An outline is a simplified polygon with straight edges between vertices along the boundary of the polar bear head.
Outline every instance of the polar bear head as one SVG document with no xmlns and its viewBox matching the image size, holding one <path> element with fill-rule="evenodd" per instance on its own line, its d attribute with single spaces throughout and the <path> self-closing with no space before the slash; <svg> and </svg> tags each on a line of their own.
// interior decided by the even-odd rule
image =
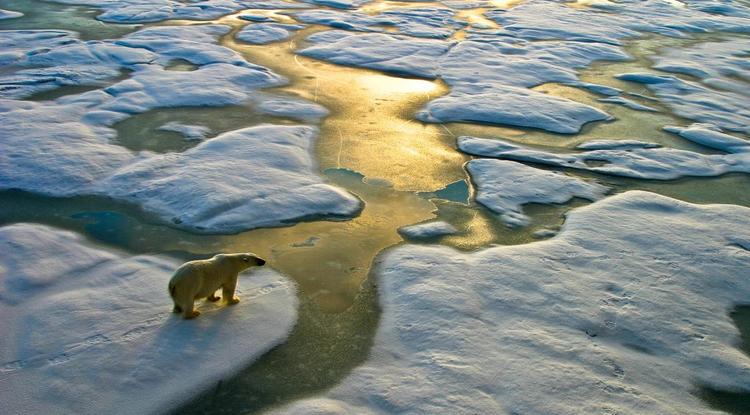
<svg viewBox="0 0 750 415">
<path fill-rule="evenodd" d="M 223 254 L 222 256 L 232 262 L 239 271 L 244 270 L 253 266 L 263 266 L 267 262 L 263 259 L 252 253 L 236 253 L 234 254 Z"/>
</svg>

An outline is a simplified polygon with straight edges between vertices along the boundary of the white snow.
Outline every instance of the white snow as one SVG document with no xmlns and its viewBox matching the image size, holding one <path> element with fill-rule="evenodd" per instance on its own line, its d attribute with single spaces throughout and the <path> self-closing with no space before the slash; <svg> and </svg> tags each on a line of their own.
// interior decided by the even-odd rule
<svg viewBox="0 0 750 415">
<path fill-rule="evenodd" d="M 136 203 L 145 209 L 158 214 L 162 219 L 194 230 L 215 233 L 230 233 L 259 227 L 280 226 L 293 221 L 311 218 L 342 218 L 357 215 L 362 207 L 359 199 L 340 189 L 324 183 L 316 174 L 311 154 L 318 129 L 308 126 L 283 126 L 267 124 L 224 133 L 182 153 L 157 155 L 123 167 L 96 183 L 92 192 Z"/>
<path fill-rule="evenodd" d="M 447 222 L 443 221 L 431 221 L 428 222 L 411 225 L 399 228 L 398 232 L 407 238 L 416 240 L 425 239 L 430 239 L 452 234 L 459 232 L 454 226 Z"/>
<path fill-rule="evenodd" d="M 747 86 L 736 88 L 729 86 L 725 83 L 721 85 L 722 89 L 715 89 L 702 83 L 684 80 L 676 76 L 645 73 L 628 73 L 617 75 L 618 79 L 645 84 L 652 91 L 679 116 L 700 122 L 714 124 L 727 130 L 750 134 L 750 111 L 747 104 L 749 99 Z"/>
<path fill-rule="evenodd" d="M 147 414 L 164 413 L 240 370 L 286 338 L 296 320 L 297 302 L 294 283 L 270 269 L 258 269 L 239 278 L 240 303 L 232 307 L 211 303 L 199 303 L 202 314 L 198 319 L 187 321 L 171 312 L 172 302 L 166 289 L 171 273 L 180 264 L 170 259 L 144 255 L 132 256 L 95 247 L 71 232 L 34 224 L 15 224 L 0 228 L 0 309 L 3 319 L 0 341 L 0 412 L 7 414 Z"/>
<path fill-rule="evenodd" d="M 621 96 L 613 96 L 611 97 L 601 98 L 597 101 L 622 105 L 633 110 L 642 111 L 654 112 L 658 112 L 659 110 L 652 107 L 641 104 L 629 99 L 625 98 Z"/>
<path fill-rule="evenodd" d="M 618 141 L 597 140 L 592 144 L 580 146 L 584 151 L 574 153 L 550 152 L 526 147 L 497 139 L 486 139 L 464 136 L 458 138 L 458 146 L 460 150 L 472 155 L 543 164 L 560 167 L 583 170 L 612 175 L 657 180 L 670 180 L 688 176 L 712 177 L 731 172 L 739 172 L 750 173 L 750 146 L 743 145 L 745 141 L 735 137 L 702 128 L 691 127 L 686 129 L 678 127 L 668 127 L 668 131 L 679 132 L 685 138 L 705 146 L 727 152 L 727 154 L 705 154 L 671 148 L 663 148 L 629 142 L 624 146 Z"/>
<path fill-rule="evenodd" d="M 103 12 L 95 17 L 99 20 L 112 23 L 149 23 L 172 19 L 201 20 L 213 20 L 231 13 L 249 8 L 256 9 L 297 9 L 311 7 L 307 4 L 281 0 L 207 0 L 186 2 L 178 0 L 51 0 L 58 3 L 82 5 L 101 8 Z"/>
<path fill-rule="evenodd" d="M 496 247 L 473 253 L 462 253 L 446 247 L 406 245 L 387 251 L 375 272 L 383 311 L 370 359 L 325 395 L 292 403 L 273 412 L 288 414 L 380 414 L 403 413 L 499 414 L 718 414 L 692 393 L 698 384 L 738 391 L 750 391 L 750 358 L 735 347 L 741 339 L 727 312 L 736 304 L 746 302 L 750 292 L 746 270 L 750 267 L 750 209 L 728 205 L 693 205 L 645 192 L 627 192 L 571 212 L 559 236 L 527 245 Z"/>
<path fill-rule="evenodd" d="M 486 159 L 475 159 L 467 163 L 466 168 L 476 186 L 476 201 L 499 215 L 501 220 L 510 226 L 527 226 L 530 222 L 530 218 L 522 213 L 522 205 L 530 203 L 565 203 L 574 197 L 578 197 L 594 201 L 603 198 L 608 188 L 599 184 L 569 176 L 563 173 L 542 170 L 511 161 Z"/>
<path fill-rule="evenodd" d="M 361 207 L 358 199 L 325 183 L 317 173 L 311 154 L 317 132 L 313 127 L 270 126 L 223 135 L 184 154 L 157 155 L 147 152 L 134 153 L 116 144 L 116 133 L 111 126 L 133 114 L 164 107 L 215 106 L 250 103 L 261 113 L 313 122 L 328 114 L 325 108 L 301 98 L 269 93 L 259 93 L 258 89 L 284 84 L 286 80 L 266 68 L 248 63 L 237 53 L 216 43 L 230 28 L 220 25 L 150 27 L 114 41 L 81 41 L 68 31 L 1 31 L 0 38 L 10 40 L 0 62 L 10 67 L 31 67 L 35 69 L 11 72 L 1 80 L 0 96 L 20 97 L 68 83 L 87 84 L 118 75 L 122 69 L 132 70 L 128 78 L 104 88 L 40 103 L 0 99 L 0 134 L 3 138 L 4 150 L 0 155 L 0 189 L 17 189 L 53 196 L 98 195 L 130 201 L 160 216 L 163 221 L 205 232 L 236 232 L 262 226 L 277 226 L 309 218 L 343 218 L 357 214 Z M 171 71 L 164 68 L 176 59 L 185 59 L 198 67 L 192 71 Z M 205 132 L 177 127 L 191 137 L 204 136 Z M 148 189 L 134 190 L 143 183 L 150 183 Z M 191 167 L 187 163 L 202 161 L 206 164 Z M 146 171 L 150 166 L 160 171 Z"/>
<path fill-rule="evenodd" d="M 258 24 L 252 24 L 247 26 L 237 33 L 236 38 L 241 41 L 253 44 L 266 44 L 287 39 L 292 36 L 294 32 L 305 27 L 301 25 L 274 23 L 260 23 Z"/>
<path fill-rule="evenodd" d="M 8 10 L 0 9 L 0 20 L 18 18 L 23 16 L 24 14 L 20 12 Z"/>
<path fill-rule="evenodd" d="M 159 126 L 157 130 L 175 132 L 181 134 L 187 140 L 195 140 L 200 141 L 207 137 L 212 131 L 207 127 L 199 125 L 192 125 L 181 123 L 176 121 L 172 121 Z"/>
</svg>

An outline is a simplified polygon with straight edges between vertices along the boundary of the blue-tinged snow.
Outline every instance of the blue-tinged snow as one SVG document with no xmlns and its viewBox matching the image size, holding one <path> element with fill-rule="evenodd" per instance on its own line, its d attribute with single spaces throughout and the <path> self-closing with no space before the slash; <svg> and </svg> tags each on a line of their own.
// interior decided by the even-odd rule
<svg viewBox="0 0 750 415">
<path fill-rule="evenodd" d="M 179 133 L 187 140 L 196 140 L 200 141 L 210 135 L 211 131 L 207 126 L 185 124 L 175 121 L 171 121 L 160 126 L 156 129 L 163 131 L 167 131 Z"/>
<path fill-rule="evenodd" d="M 670 415 L 724 413 L 707 407 L 693 392 L 698 384 L 731 391 L 750 391 L 750 358 L 735 346 L 741 339 L 726 311 L 750 296 L 750 281 L 745 272 L 750 266 L 750 208 L 727 205 L 693 205 L 647 192 L 627 192 L 571 212 L 560 234 L 549 240 L 524 245 L 496 247 L 472 253 L 462 253 L 447 247 L 404 245 L 387 252 L 375 272 L 383 312 L 369 360 L 323 396 L 292 403 L 273 412 L 287 414 L 375 414 L 414 413 L 524 414 L 528 415 L 626 413 Z"/>
<path fill-rule="evenodd" d="M 260 23 L 248 25 L 235 35 L 237 39 L 244 42 L 254 44 L 265 44 L 285 40 L 292 36 L 294 32 L 305 27 L 301 25 L 274 23 Z"/>
<path fill-rule="evenodd" d="M 750 147 L 745 140 L 709 129 L 702 125 L 694 125 L 688 128 L 676 127 L 666 127 L 667 131 L 677 133 L 684 138 L 713 149 L 725 152 L 725 154 L 705 154 L 691 151 L 637 144 L 624 146 L 618 141 L 597 140 L 595 145 L 584 145 L 578 148 L 585 151 L 571 153 L 550 152 L 496 139 L 487 139 L 465 136 L 458 139 L 458 148 L 471 155 L 542 164 L 573 169 L 583 170 L 612 175 L 655 180 L 670 180 L 690 176 L 712 177 L 732 172 L 750 173 Z"/>
<path fill-rule="evenodd" d="M 0 308 L 3 318 L 0 340 L 0 413 L 9 414 L 149 414 L 164 413 L 235 373 L 284 340 L 295 324 L 297 311 L 296 288 L 290 280 L 270 269 L 257 269 L 239 278 L 238 291 L 241 302 L 234 306 L 199 301 L 197 305 L 202 314 L 197 320 L 186 321 L 171 312 L 173 304 L 167 293 L 167 283 L 178 262 L 166 258 L 146 255 L 132 256 L 91 246 L 74 233 L 40 225 L 20 223 L 0 228 Z"/>
<path fill-rule="evenodd" d="M 293 14 L 296 19 L 306 23 L 324 25 L 337 29 L 367 32 L 385 32 L 387 28 L 397 30 L 399 34 L 417 37 L 443 39 L 450 37 L 457 29 L 462 27 L 466 24 L 454 19 L 455 12 L 450 8 L 422 7 L 398 8 L 386 10 L 381 13 L 373 15 L 360 12 L 354 12 L 322 9 L 301 11 Z"/>
<path fill-rule="evenodd" d="M 23 16 L 23 13 L 15 11 L 0 9 L 0 20 L 17 18 Z"/>
<path fill-rule="evenodd" d="M 92 192 L 135 203 L 167 220 L 196 230 L 217 233 L 230 233 L 245 229 L 282 225 L 287 222 L 311 217 L 340 218 L 355 216 L 361 209 L 361 201 L 347 192 L 324 183 L 314 170 L 314 161 L 311 155 L 318 129 L 308 126 L 283 126 L 266 124 L 225 133 L 181 153 L 156 155 L 120 168 L 95 184 Z"/>
<path fill-rule="evenodd" d="M 276 0 L 207 0 L 186 2 L 178 0 L 51 0 L 58 3 L 84 5 L 103 9 L 102 13 L 95 17 L 99 20 L 111 23 L 149 23 L 172 19 L 203 20 L 212 20 L 245 9 L 297 9 L 311 7 L 307 4 L 290 1 Z"/>
<path fill-rule="evenodd" d="M 399 228 L 398 232 L 404 237 L 415 240 L 426 240 L 457 233 L 458 231 L 454 226 L 447 222 L 443 221 L 432 221 L 428 222 L 411 225 Z"/>
<path fill-rule="evenodd" d="M 0 155 L 0 189 L 16 189 L 52 196 L 100 195 L 129 201 L 159 215 L 163 221 L 203 232 L 236 232 L 261 226 L 279 226 L 302 218 L 348 218 L 359 213 L 361 202 L 353 196 L 326 184 L 317 172 L 311 155 L 318 131 L 312 126 L 265 126 L 225 134 L 182 154 L 158 155 L 147 152 L 134 153 L 116 144 L 116 132 L 110 127 L 132 115 L 164 107 L 251 105 L 262 113 L 316 123 L 328 113 L 325 108 L 301 98 L 269 93 L 258 93 L 258 89 L 285 84 L 286 79 L 261 66 L 248 63 L 237 53 L 216 43 L 230 28 L 219 25 L 149 27 L 115 41 L 82 41 L 66 31 L 3 31 L 0 35 L 11 40 L 2 61 L 9 68 L 36 67 L 4 74 L 0 95 L 16 98 L 68 84 L 89 85 L 103 82 L 102 78 L 118 76 L 122 70 L 130 70 L 129 76 L 102 89 L 61 97 L 54 101 L 36 102 L 0 99 L 0 131 L 5 149 Z M 166 68 L 175 59 L 185 59 L 198 67 L 191 71 L 171 71 Z M 152 180 L 152 186 L 137 193 L 134 189 Z"/>
<path fill-rule="evenodd" d="M 604 197 L 608 188 L 592 181 L 587 181 L 569 176 L 563 173 L 542 170 L 512 161 L 485 159 L 475 159 L 467 163 L 466 168 L 476 186 L 476 201 L 499 215 L 500 219 L 509 226 L 527 226 L 532 220 L 522 212 L 523 204 L 534 203 L 564 203 L 576 197 L 594 201 Z"/>
</svg>

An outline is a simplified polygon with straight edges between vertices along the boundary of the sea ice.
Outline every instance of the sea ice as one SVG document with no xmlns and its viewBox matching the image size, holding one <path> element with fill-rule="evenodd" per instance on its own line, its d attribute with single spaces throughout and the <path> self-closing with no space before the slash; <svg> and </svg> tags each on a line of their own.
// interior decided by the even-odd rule
<svg viewBox="0 0 750 415">
<path fill-rule="evenodd" d="M 456 233 L 458 231 L 454 226 L 447 222 L 443 221 L 431 221 L 428 222 L 411 225 L 399 228 L 398 232 L 402 235 L 410 239 L 418 240 L 435 238 Z"/>
<path fill-rule="evenodd" d="M 0 95 L 25 96 L 43 89 L 24 86 L 46 85 L 54 88 L 66 83 L 88 84 L 102 81 L 96 74 L 119 75 L 121 70 L 130 70 L 129 77 L 102 89 L 63 96 L 54 101 L 36 102 L 0 99 L 0 135 L 7 150 L 0 153 L 0 189 L 17 189 L 52 196 L 98 195 L 128 200 L 158 214 L 167 222 L 205 232 L 236 232 L 261 226 L 276 226 L 313 217 L 340 218 L 358 214 L 361 201 L 327 184 L 315 172 L 310 152 L 317 133 L 313 127 L 268 126 L 226 134 L 183 154 L 156 155 L 148 152 L 134 153 L 116 144 L 116 132 L 110 127 L 134 114 L 165 107 L 218 106 L 251 103 L 258 112 L 315 123 L 327 114 L 326 109 L 317 104 L 285 95 L 257 92 L 261 88 L 281 85 L 287 80 L 263 67 L 248 63 L 237 53 L 216 43 L 230 28 L 220 25 L 192 26 L 150 27 L 114 41 L 82 41 L 67 31 L 1 31 L 0 38 L 10 40 L 0 62 L 9 68 L 42 67 L 8 73 L 1 81 Z M 198 66 L 193 71 L 171 71 L 166 67 L 179 58 Z M 136 191 L 133 187 L 150 182 L 148 190 Z M 185 163 L 205 161 L 203 165 L 190 167 Z M 237 168 L 220 168 L 222 161 Z M 149 165 L 162 171 L 148 171 Z"/>
<path fill-rule="evenodd" d="M 708 147 L 727 152 L 727 154 L 704 154 L 691 151 L 642 145 L 632 145 L 632 141 L 623 148 L 618 141 L 597 140 L 595 144 L 583 145 L 585 151 L 573 153 L 555 153 L 535 149 L 495 139 L 486 139 L 464 136 L 458 138 L 458 148 L 465 152 L 472 155 L 543 164 L 565 168 L 583 170 L 612 175 L 655 180 L 670 180 L 688 176 L 712 177 L 731 172 L 741 172 L 750 173 L 750 146 L 742 145 L 745 141 L 735 137 L 702 128 L 692 127 L 685 129 L 678 127 L 667 127 L 667 131 L 678 132 L 685 138 Z"/>
<path fill-rule="evenodd" d="M 254 44 L 266 44 L 287 39 L 292 36 L 294 32 L 305 27 L 301 25 L 274 23 L 260 23 L 258 24 L 252 24 L 247 26 L 237 33 L 236 38 L 241 41 Z"/>
<path fill-rule="evenodd" d="M 162 125 L 157 128 L 157 130 L 175 132 L 181 134 L 186 140 L 195 140 L 199 141 L 205 139 L 212 131 L 207 127 L 199 125 L 192 125 L 181 123 L 176 121 L 172 121 Z"/>
<path fill-rule="evenodd" d="M 132 256 L 95 247 L 71 232 L 40 225 L 23 223 L 0 227 L 0 311 L 3 316 L 3 334 L 0 338 L 0 412 L 8 414 L 34 413 L 39 414 L 149 414 L 164 413 L 240 370 L 286 338 L 296 320 L 297 302 L 295 285 L 287 279 L 269 268 L 255 269 L 250 277 L 240 277 L 238 287 L 241 303 L 231 307 L 205 302 L 197 303 L 203 315 L 189 322 L 171 312 L 172 302 L 166 289 L 171 273 L 180 264 L 170 259 L 146 255 Z"/>
<path fill-rule="evenodd" d="M 15 11 L 0 9 L 0 20 L 17 18 L 23 16 L 23 13 L 22 13 Z"/>
<path fill-rule="evenodd" d="M 387 252 L 376 270 L 382 315 L 369 360 L 323 396 L 299 401 L 274 411 L 286 414 L 380 414 L 401 413 L 545 414 L 617 413 L 660 414 L 723 414 L 710 408 L 693 392 L 698 384 L 733 391 L 750 391 L 750 358 L 737 348 L 740 337 L 727 312 L 736 304 L 748 301 L 750 282 L 745 271 L 750 265 L 750 209 L 731 205 L 694 205 L 650 193 L 636 191 L 621 194 L 572 211 L 559 235 L 547 240 L 524 245 L 495 247 L 467 254 L 447 247 L 403 245 Z"/>
<path fill-rule="evenodd" d="M 608 188 L 599 184 L 569 176 L 563 173 L 542 170 L 512 161 L 485 159 L 475 159 L 467 163 L 466 168 L 476 186 L 476 201 L 500 215 L 500 219 L 510 226 L 524 226 L 530 224 L 530 218 L 522 213 L 522 205 L 530 203 L 565 203 L 573 198 L 578 197 L 594 201 L 603 198 Z"/>
<path fill-rule="evenodd" d="M 359 199 L 344 191 L 325 183 L 315 173 L 311 152 L 317 135 L 317 128 L 308 126 L 283 126 L 266 124 L 225 133 L 181 153 L 156 155 L 121 168 L 96 183 L 92 192 L 138 204 L 148 211 L 155 212 L 163 219 L 194 230 L 216 233 L 230 233 L 258 227 L 281 226 L 287 223 L 312 217 L 329 218 L 342 218 L 357 215 L 362 207 Z"/>
</svg>

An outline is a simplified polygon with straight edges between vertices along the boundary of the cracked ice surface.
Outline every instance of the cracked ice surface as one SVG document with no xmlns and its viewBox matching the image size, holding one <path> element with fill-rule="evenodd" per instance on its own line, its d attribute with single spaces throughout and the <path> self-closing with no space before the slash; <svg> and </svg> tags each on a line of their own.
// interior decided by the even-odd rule
<svg viewBox="0 0 750 415">
<path fill-rule="evenodd" d="M 640 144 L 632 142 L 624 143 L 617 141 L 597 140 L 595 145 L 587 144 L 578 147 L 585 151 L 573 153 L 552 153 L 496 139 L 486 139 L 466 136 L 458 138 L 458 148 L 465 152 L 472 155 L 524 162 L 529 162 L 619 176 L 658 180 L 669 180 L 689 176 L 699 176 L 710 177 L 732 172 L 750 173 L 750 144 L 745 140 L 717 131 L 716 127 L 702 124 L 695 124 L 687 128 L 672 126 L 665 127 L 666 131 L 677 133 L 682 137 L 701 145 L 725 152 L 727 154 L 706 154 L 670 148 L 662 148 L 648 143 Z"/>
<path fill-rule="evenodd" d="M 165 258 L 145 255 L 130 256 L 93 247 L 73 233 L 41 225 L 21 223 L 0 228 L 0 311 L 3 316 L 3 335 L 0 340 L 0 412 L 7 414 L 35 413 L 122 414 L 146 414 L 163 413 L 242 368 L 285 339 L 296 321 L 297 308 L 296 287 L 288 279 L 269 269 L 255 269 L 250 277 L 240 277 L 238 287 L 241 303 L 231 307 L 200 302 L 201 317 L 188 322 L 171 313 L 172 303 L 166 292 L 167 282 L 178 263 Z"/>
<path fill-rule="evenodd" d="M 750 358 L 735 347 L 740 338 L 726 311 L 750 296 L 750 281 L 744 272 L 750 265 L 750 209 L 731 205 L 693 205 L 647 192 L 627 192 L 571 212 L 560 234 L 544 242 L 492 248 L 467 254 L 445 247 L 403 245 L 385 254 L 376 272 L 383 313 L 369 361 L 356 369 L 339 385 L 320 397 L 303 400 L 274 411 L 286 414 L 370 414 L 415 413 L 541 414 L 617 413 L 660 414 L 717 414 L 692 393 L 696 384 L 732 390 L 750 390 Z"/>
</svg>

